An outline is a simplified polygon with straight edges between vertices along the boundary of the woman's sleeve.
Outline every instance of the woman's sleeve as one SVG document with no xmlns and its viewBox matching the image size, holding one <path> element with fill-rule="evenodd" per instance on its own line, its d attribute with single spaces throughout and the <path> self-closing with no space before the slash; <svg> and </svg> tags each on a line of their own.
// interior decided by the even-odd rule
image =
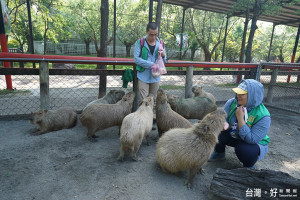
<svg viewBox="0 0 300 200">
<path fill-rule="evenodd" d="M 138 40 L 135 45 L 134 55 L 134 59 L 136 64 L 145 68 L 150 68 L 153 64 L 154 63 L 143 59 L 140 57 L 141 53 L 141 46 L 139 40 Z"/>
<path fill-rule="evenodd" d="M 270 128 L 271 120 L 270 116 L 265 116 L 256 123 L 255 123 L 250 129 L 246 123 L 239 131 L 239 134 L 241 138 L 241 139 L 250 144 L 255 144 L 261 141 L 267 134 Z"/>
</svg>

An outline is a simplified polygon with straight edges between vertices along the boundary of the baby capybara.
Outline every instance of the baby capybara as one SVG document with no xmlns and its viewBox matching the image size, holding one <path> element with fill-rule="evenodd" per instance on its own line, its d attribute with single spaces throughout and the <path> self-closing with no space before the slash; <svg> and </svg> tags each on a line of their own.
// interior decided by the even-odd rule
<svg viewBox="0 0 300 200">
<path fill-rule="evenodd" d="M 159 140 L 157 144 L 156 153 L 157 160 L 161 167 L 164 172 L 168 172 L 175 173 L 182 171 L 189 170 L 189 176 L 186 183 L 189 189 L 192 187 L 192 181 L 195 176 L 204 164 L 208 161 L 209 157 L 218 141 L 218 136 L 221 131 L 226 123 L 226 114 L 223 109 L 219 109 L 215 111 L 206 115 L 204 119 L 195 124 L 192 128 L 180 128 L 172 129 L 164 133 L 164 134 Z"/>
</svg>

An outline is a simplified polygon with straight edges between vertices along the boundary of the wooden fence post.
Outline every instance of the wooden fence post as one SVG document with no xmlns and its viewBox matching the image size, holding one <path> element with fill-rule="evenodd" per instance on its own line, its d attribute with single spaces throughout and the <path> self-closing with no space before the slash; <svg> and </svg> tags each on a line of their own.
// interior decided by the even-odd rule
<svg viewBox="0 0 300 200">
<path fill-rule="evenodd" d="M 192 97 L 192 93 L 193 79 L 193 66 L 188 66 L 186 70 L 186 76 L 185 91 L 185 98 L 189 98 Z"/>
<path fill-rule="evenodd" d="M 276 69 L 273 69 L 271 77 L 270 84 L 268 90 L 266 102 L 268 103 L 272 103 L 273 96 L 274 90 L 274 86 L 276 86 L 276 81 L 279 68 L 274 68 Z"/>
<path fill-rule="evenodd" d="M 43 61 L 41 62 L 40 63 L 39 71 L 40 83 L 40 108 L 43 109 L 47 109 L 47 111 L 50 107 L 49 87 L 49 71 L 48 62 Z"/>
</svg>

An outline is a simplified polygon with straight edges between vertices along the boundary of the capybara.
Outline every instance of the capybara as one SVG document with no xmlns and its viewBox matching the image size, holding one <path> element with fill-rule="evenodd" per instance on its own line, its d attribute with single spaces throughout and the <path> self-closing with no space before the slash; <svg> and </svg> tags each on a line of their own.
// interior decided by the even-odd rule
<svg viewBox="0 0 300 200">
<path fill-rule="evenodd" d="M 92 104 L 85 109 L 83 111 L 81 115 L 80 116 L 80 120 L 82 124 L 87 130 L 87 135 L 89 140 L 92 141 L 96 141 L 95 138 L 96 138 L 95 133 L 96 131 L 105 129 L 114 126 L 118 126 L 120 127 L 125 116 L 132 112 L 131 111 L 135 95 L 134 92 L 130 92 L 126 94 L 125 94 L 122 99 L 115 104 Z"/>
<path fill-rule="evenodd" d="M 118 101 L 122 99 L 122 98 L 125 94 L 125 92 L 121 90 L 110 90 L 105 96 L 99 99 L 93 101 L 88 104 L 87 105 L 84 109 L 90 105 L 93 104 L 114 104 L 118 102 Z"/>
<path fill-rule="evenodd" d="M 77 116 L 76 111 L 69 107 L 63 107 L 57 110 L 48 110 L 42 109 L 36 112 L 32 113 L 31 120 L 30 120 L 32 124 L 37 124 L 38 126 L 38 131 L 31 134 L 34 135 L 38 135 L 53 131 L 61 130 L 62 129 L 71 128 L 75 126 L 77 122 Z"/>
<path fill-rule="evenodd" d="M 176 112 L 182 116 L 187 119 L 197 119 L 201 120 L 207 114 L 217 109 L 217 105 L 208 98 L 199 96 L 185 99 L 186 98 L 180 98 L 174 95 L 170 94 L 168 94 L 168 101 L 172 109 Z"/>
<path fill-rule="evenodd" d="M 166 94 L 163 89 L 159 89 L 157 93 L 156 104 L 156 120 L 158 131 L 159 137 L 165 132 L 173 128 L 187 128 L 192 127 L 192 124 L 186 119 L 171 109 L 170 105 L 168 104 L 168 100 Z"/>
<path fill-rule="evenodd" d="M 221 108 L 206 115 L 204 119 L 195 124 L 192 128 L 178 128 L 172 129 L 164 133 L 164 134 L 159 140 L 157 144 L 156 153 L 157 160 L 163 171 L 166 172 L 176 173 L 182 171 L 189 170 L 189 176 L 186 183 L 189 189 L 192 187 L 192 181 L 195 176 L 204 164 L 208 161 L 209 157 L 218 141 L 218 136 L 225 124 L 226 120 L 226 113 Z"/>
<path fill-rule="evenodd" d="M 137 161 L 137 153 L 139 149 L 142 142 L 143 138 L 146 138 L 148 146 L 149 144 L 148 137 L 148 133 L 152 130 L 153 120 L 153 109 L 154 101 L 153 96 L 151 93 L 148 97 L 144 98 L 139 107 L 135 112 L 128 115 L 123 119 L 122 125 L 120 131 L 120 144 L 121 142 L 120 150 L 120 154 L 117 160 L 123 161 L 124 155 L 127 150 L 130 150 L 130 155 L 133 160 Z"/>
<path fill-rule="evenodd" d="M 195 97 L 199 96 L 204 97 L 206 97 L 210 99 L 211 101 L 212 99 L 212 102 L 216 103 L 215 97 L 210 93 L 207 92 L 203 90 L 204 89 L 200 86 L 193 86 L 192 88 L 192 92 L 193 92 Z"/>
</svg>

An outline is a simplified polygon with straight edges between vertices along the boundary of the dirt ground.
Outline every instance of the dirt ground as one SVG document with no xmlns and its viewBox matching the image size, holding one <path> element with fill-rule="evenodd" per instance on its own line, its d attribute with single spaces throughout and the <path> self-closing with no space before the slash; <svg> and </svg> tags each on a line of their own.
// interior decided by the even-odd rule
<svg viewBox="0 0 300 200">
<path fill-rule="evenodd" d="M 75 128 L 57 131 L 38 136 L 29 135 L 36 127 L 27 120 L 20 120 L 16 121 L 0 121 L 0 200 L 7 200 L 78 200 L 103 199 L 139 200 L 162 199 L 170 200 L 197 199 L 216 199 L 209 192 L 210 183 L 217 168 L 232 169 L 242 167 L 231 147 L 226 149 L 226 161 L 208 163 L 204 165 L 205 174 L 199 174 L 195 177 L 193 190 L 188 190 L 184 184 L 187 175 L 186 171 L 177 175 L 163 173 L 156 162 L 155 149 L 158 137 L 157 130 L 151 131 L 151 145 L 142 144 L 138 154 L 140 160 L 136 162 L 127 159 L 123 162 L 117 162 L 120 145 L 117 126 L 95 133 L 99 136 L 98 142 L 92 143 L 86 139 L 86 133 L 79 120 Z M 298 128 L 300 124 L 299 114 L 284 111 L 273 108 L 269 108 L 272 118 L 272 123 L 269 135 L 271 139 L 269 151 L 264 160 L 257 162 L 256 169 L 263 169 L 279 170 L 288 173 L 292 176 L 300 179 L 300 132 Z"/>
</svg>

